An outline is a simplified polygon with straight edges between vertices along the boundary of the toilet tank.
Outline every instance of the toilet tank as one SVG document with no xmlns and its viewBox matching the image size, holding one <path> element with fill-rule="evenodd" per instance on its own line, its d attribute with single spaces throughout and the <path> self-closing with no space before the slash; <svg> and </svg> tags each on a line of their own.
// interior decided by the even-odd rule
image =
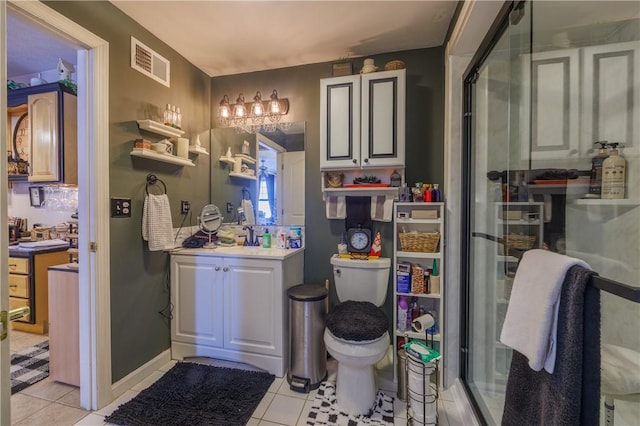
<svg viewBox="0 0 640 426">
<path fill-rule="evenodd" d="M 339 299 L 342 302 L 349 300 L 360 301 L 368 301 L 378 306 L 382 306 L 386 298 L 390 267 L 391 263 L 389 258 L 381 258 L 373 260 L 363 260 L 349 259 L 333 256 L 330 261 L 333 266 L 333 272 L 336 292 Z"/>
</svg>

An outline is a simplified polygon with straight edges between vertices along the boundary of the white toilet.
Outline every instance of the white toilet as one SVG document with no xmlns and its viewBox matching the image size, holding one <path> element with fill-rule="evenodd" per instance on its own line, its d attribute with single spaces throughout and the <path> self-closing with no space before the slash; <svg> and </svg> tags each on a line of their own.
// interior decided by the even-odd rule
<svg viewBox="0 0 640 426">
<path fill-rule="evenodd" d="M 387 317 L 379 307 L 383 305 L 386 298 L 390 266 L 390 258 L 380 258 L 376 260 L 359 260 L 340 258 L 335 256 L 330 259 L 333 266 L 336 293 L 340 302 L 327 317 L 324 339 L 327 351 L 338 361 L 338 368 L 336 388 L 336 397 L 338 405 L 349 414 L 367 414 L 373 407 L 377 391 L 374 370 L 375 364 L 384 358 L 390 344 Z"/>
</svg>

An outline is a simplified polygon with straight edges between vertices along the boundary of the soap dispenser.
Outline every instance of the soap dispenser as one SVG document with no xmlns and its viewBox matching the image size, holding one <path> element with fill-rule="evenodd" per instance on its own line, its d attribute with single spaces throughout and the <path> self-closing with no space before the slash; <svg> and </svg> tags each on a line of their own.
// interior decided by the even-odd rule
<svg viewBox="0 0 640 426">
<path fill-rule="evenodd" d="M 268 229 L 266 229 L 262 236 L 262 244 L 263 248 L 271 248 L 271 234 L 270 234 Z"/>
<path fill-rule="evenodd" d="M 602 185 L 601 198 L 606 199 L 621 199 L 625 198 L 626 162 L 626 161 L 619 153 L 617 147 L 618 143 L 607 144 L 612 148 L 609 157 L 602 162 Z"/>
<path fill-rule="evenodd" d="M 600 144 L 601 146 L 597 155 L 592 158 L 592 165 L 591 169 L 590 178 L 589 194 L 592 194 L 593 196 L 600 197 L 602 188 L 602 169 L 603 161 L 609 157 L 607 150 L 608 141 L 598 141 L 593 144 Z"/>
</svg>

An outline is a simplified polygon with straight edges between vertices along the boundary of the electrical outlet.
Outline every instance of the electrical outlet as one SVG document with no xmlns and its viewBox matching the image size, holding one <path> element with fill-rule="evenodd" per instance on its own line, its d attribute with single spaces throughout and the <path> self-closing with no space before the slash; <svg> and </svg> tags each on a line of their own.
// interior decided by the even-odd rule
<svg viewBox="0 0 640 426">
<path fill-rule="evenodd" d="M 189 213 L 190 209 L 190 205 L 189 201 L 183 200 L 181 202 L 181 212 L 182 214 L 186 214 Z"/>
<path fill-rule="evenodd" d="M 227 202 L 226 209 L 227 213 L 231 213 L 233 210 L 233 204 L 229 202 Z"/>
<path fill-rule="evenodd" d="M 123 198 L 111 197 L 111 217 L 131 217 L 131 198 Z"/>
</svg>

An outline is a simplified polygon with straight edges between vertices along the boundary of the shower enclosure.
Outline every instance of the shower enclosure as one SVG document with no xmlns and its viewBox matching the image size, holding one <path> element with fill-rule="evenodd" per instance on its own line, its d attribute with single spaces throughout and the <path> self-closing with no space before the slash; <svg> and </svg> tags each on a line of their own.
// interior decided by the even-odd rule
<svg viewBox="0 0 640 426">
<path fill-rule="evenodd" d="M 543 248 L 585 260 L 600 276 L 613 281 L 627 298 L 601 290 L 603 375 L 602 398 L 615 402 L 617 424 L 637 424 L 640 417 L 640 370 L 622 361 L 612 367 L 630 378 L 629 383 L 612 382 L 610 366 L 603 365 L 621 354 L 640 360 L 640 304 L 636 302 L 640 280 L 640 2 L 593 1 L 524 1 L 507 4 L 465 76 L 465 156 L 463 165 L 465 186 L 462 248 L 463 260 L 463 310 L 462 378 L 486 424 L 500 424 L 512 351 L 498 341 L 518 261 L 509 249 Z M 621 199 L 602 199 L 592 172 L 592 158 L 599 154 L 597 141 L 621 143 L 620 154 L 626 159 L 625 194 Z"/>
</svg>

